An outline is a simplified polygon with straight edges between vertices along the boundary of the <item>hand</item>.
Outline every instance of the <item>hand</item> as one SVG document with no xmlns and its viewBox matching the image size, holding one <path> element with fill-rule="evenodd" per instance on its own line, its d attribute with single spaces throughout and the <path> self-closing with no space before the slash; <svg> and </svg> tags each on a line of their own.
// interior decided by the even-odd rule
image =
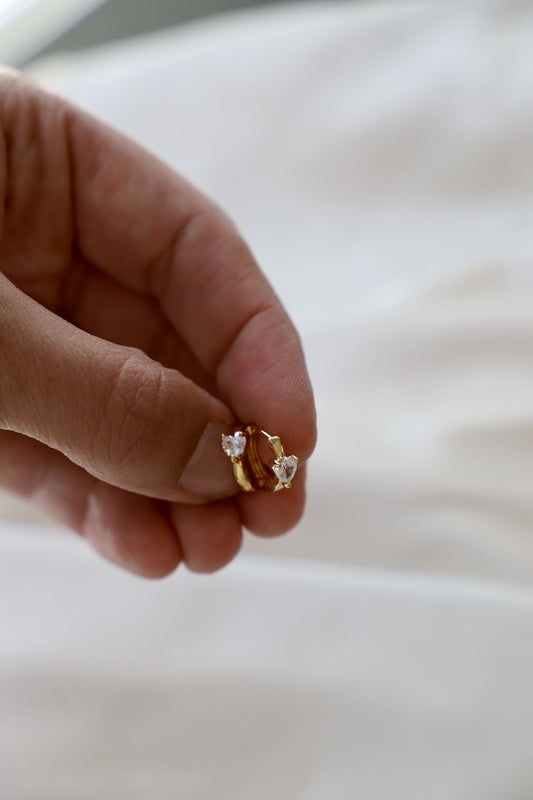
<svg viewBox="0 0 533 800">
<path fill-rule="evenodd" d="M 227 563 L 241 547 L 241 525 L 265 537 L 286 531 L 301 517 L 304 501 L 304 469 L 300 469 L 290 490 L 276 493 L 237 494 L 231 466 L 220 448 L 220 431 L 233 421 L 252 422 L 281 437 L 286 450 L 306 461 L 315 443 L 315 417 L 311 390 L 298 337 L 280 304 L 233 225 L 212 203 L 160 162 L 127 139 L 19 77 L 5 71 L 0 78 L 0 236 L 2 260 L 0 290 L 0 485 L 27 497 L 85 537 L 104 556 L 135 573 L 151 577 L 166 575 L 182 561 L 195 571 L 212 571 Z"/>
</svg>

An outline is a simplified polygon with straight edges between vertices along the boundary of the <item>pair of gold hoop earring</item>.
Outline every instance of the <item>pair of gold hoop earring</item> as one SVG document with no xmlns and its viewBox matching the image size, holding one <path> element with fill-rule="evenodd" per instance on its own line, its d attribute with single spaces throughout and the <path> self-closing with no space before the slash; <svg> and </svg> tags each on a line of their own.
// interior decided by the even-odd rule
<svg viewBox="0 0 533 800">
<path fill-rule="evenodd" d="M 253 425 L 236 428 L 231 435 L 222 435 L 222 448 L 224 452 L 231 460 L 236 481 L 241 489 L 246 492 L 252 492 L 260 489 L 265 491 L 274 492 L 291 487 L 291 482 L 298 467 L 298 458 L 293 455 L 286 456 L 279 436 L 273 436 Z M 275 457 L 266 464 L 259 451 L 261 441 L 265 441 Z"/>
</svg>

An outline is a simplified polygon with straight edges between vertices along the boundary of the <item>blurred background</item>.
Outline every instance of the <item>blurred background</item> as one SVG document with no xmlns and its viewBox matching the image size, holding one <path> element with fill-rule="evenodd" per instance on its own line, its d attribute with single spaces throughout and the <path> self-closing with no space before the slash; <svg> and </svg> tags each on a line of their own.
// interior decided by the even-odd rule
<svg viewBox="0 0 533 800">
<path fill-rule="evenodd" d="M 0 61 L 19 68 L 36 56 L 51 52 L 75 50 L 160 29 L 223 12 L 268 4 L 273 0 L 153 0 L 149 3 L 145 0 L 0 0 Z M 308 3 L 314 0 L 304 0 Z"/>
</svg>

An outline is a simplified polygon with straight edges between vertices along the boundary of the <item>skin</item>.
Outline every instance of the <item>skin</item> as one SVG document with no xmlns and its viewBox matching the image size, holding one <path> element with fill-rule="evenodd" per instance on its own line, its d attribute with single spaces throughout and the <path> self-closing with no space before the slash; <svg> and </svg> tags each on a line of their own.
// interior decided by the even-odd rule
<svg viewBox="0 0 533 800">
<path fill-rule="evenodd" d="M 194 571 L 211 572 L 227 564 L 240 548 L 242 526 L 264 537 L 284 533 L 298 521 L 304 508 L 305 467 L 300 469 L 289 492 L 238 494 L 230 465 L 220 447 L 220 432 L 235 420 L 253 422 L 281 438 L 287 453 L 295 453 L 304 463 L 314 448 L 316 432 L 313 397 L 297 332 L 233 224 L 214 204 L 158 160 L 119 134 L 20 77 L 7 72 L 0 75 L 0 376 L 0 486 L 24 496 L 87 539 L 102 555 L 134 573 L 150 577 L 166 576 L 182 561 Z"/>
</svg>

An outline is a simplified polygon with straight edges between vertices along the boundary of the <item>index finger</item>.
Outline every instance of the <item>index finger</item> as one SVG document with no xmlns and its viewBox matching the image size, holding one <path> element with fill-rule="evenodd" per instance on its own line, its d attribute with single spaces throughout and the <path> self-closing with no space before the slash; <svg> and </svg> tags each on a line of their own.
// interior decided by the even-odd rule
<svg viewBox="0 0 533 800">
<path fill-rule="evenodd" d="M 310 455 L 315 443 L 315 414 L 311 388 L 298 335 L 281 304 L 235 227 L 213 203 L 161 162 L 124 137 L 83 114 L 70 111 L 68 129 L 73 165 L 73 198 L 79 248 L 86 259 L 127 286 L 154 296 L 177 332 L 194 353 L 200 364 L 214 377 L 219 395 L 233 410 L 239 420 L 252 421 L 281 437 L 287 447 L 305 459 Z"/>
<path fill-rule="evenodd" d="M 287 450 L 306 460 L 315 444 L 315 416 L 312 392 L 298 336 L 280 302 L 233 225 L 218 208 L 182 178 L 133 142 L 64 102 L 36 88 L 28 92 L 28 84 L 10 107 L 9 94 L 18 91 L 11 78 L 9 89 L 3 96 L 4 125 L 8 133 L 10 124 L 17 133 L 17 147 L 32 146 L 38 135 L 41 149 L 56 167 L 60 160 L 68 160 L 72 227 L 76 248 L 87 261 L 122 284 L 156 298 L 169 321 L 195 355 L 199 363 L 213 376 L 219 397 L 231 408 L 240 422 L 253 422 L 281 438 Z M 290 508 L 294 518 L 302 504 L 302 492 L 295 483 L 295 490 L 279 493 L 293 497 L 274 500 L 279 508 Z M 32 124 L 20 125 L 24 113 Z"/>
</svg>

